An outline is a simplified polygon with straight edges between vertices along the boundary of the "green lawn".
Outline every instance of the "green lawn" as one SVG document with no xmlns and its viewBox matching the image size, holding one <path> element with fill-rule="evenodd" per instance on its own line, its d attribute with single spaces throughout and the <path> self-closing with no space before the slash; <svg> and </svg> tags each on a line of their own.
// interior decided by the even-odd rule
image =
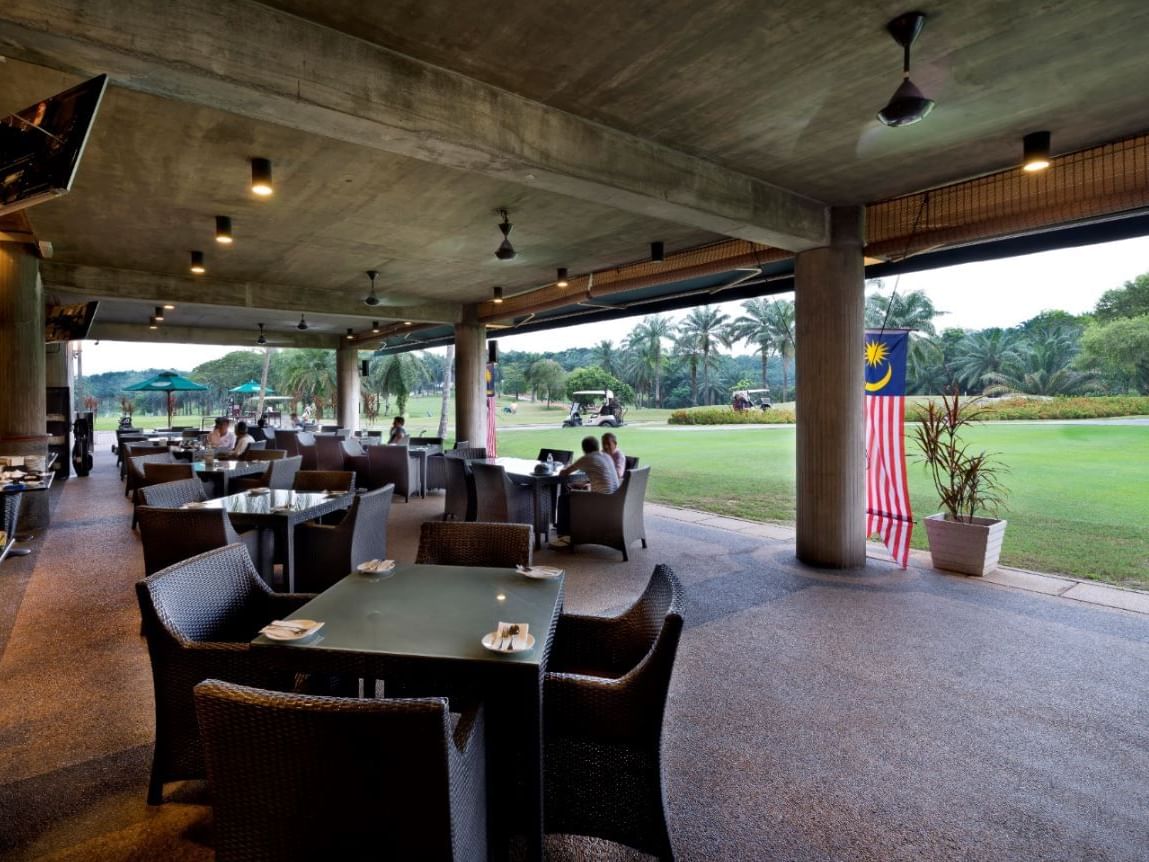
<svg viewBox="0 0 1149 862">
<path fill-rule="evenodd" d="M 1011 471 L 1004 477 L 1011 492 L 1004 516 L 1010 520 L 1001 561 L 1009 565 L 1149 589 L 1149 426 L 982 425 L 969 436 L 974 445 L 998 452 Z M 618 433 L 623 450 L 653 467 L 648 499 L 757 520 L 794 522 L 794 432 L 792 428 L 712 430 L 624 428 Z M 577 449 L 584 429 L 510 431 L 499 438 L 499 454 L 532 457 L 541 446 Z M 918 518 L 936 512 L 936 500 L 924 470 L 910 458 L 911 500 Z M 913 547 L 926 548 L 924 527 L 915 529 Z"/>
</svg>

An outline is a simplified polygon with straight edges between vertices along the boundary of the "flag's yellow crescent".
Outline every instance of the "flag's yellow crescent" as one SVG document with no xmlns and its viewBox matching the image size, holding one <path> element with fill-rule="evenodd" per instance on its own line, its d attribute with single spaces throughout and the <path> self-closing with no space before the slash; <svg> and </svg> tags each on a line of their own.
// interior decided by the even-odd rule
<svg viewBox="0 0 1149 862">
<path fill-rule="evenodd" d="M 887 370 L 882 379 L 873 383 L 867 382 L 864 384 L 866 392 L 874 392 L 879 391 L 885 387 L 890 381 L 892 377 L 892 364 L 887 363 Z"/>
</svg>

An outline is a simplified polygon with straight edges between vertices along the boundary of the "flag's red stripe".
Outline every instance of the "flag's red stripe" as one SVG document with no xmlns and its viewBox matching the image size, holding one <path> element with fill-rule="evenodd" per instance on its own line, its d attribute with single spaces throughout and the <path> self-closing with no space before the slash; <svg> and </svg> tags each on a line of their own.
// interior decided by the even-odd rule
<svg viewBox="0 0 1149 862">
<path fill-rule="evenodd" d="M 904 567 L 908 564 L 909 543 L 912 532 L 912 512 L 909 504 L 904 441 L 904 397 L 878 396 L 866 396 L 867 510 L 867 535 L 879 534 L 894 559 Z"/>
</svg>

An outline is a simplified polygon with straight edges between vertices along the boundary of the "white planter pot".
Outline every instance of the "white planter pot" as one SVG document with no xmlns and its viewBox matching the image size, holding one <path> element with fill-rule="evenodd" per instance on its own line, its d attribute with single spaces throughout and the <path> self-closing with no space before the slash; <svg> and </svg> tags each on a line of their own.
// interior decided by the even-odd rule
<svg viewBox="0 0 1149 862">
<path fill-rule="evenodd" d="M 1007 520 L 976 518 L 969 522 L 949 520 L 947 516 L 939 513 L 924 518 L 932 562 L 934 568 L 978 576 L 986 575 L 997 568 Z"/>
</svg>

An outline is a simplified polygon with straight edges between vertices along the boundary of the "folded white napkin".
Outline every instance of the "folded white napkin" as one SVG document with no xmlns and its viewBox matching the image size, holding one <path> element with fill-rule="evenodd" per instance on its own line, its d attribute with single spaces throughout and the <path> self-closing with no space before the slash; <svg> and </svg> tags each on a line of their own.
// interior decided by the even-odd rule
<svg viewBox="0 0 1149 862">
<path fill-rule="evenodd" d="M 299 620 L 275 620 L 259 630 L 265 634 L 270 630 L 276 634 L 288 634 L 302 637 L 317 632 L 325 623 L 321 621 Z"/>
<path fill-rule="evenodd" d="M 515 567 L 517 572 L 526 576 L 536 578 L 552 578 L 557 577 L 563 574 L 564 570 L 560 568 L 548 566 L 525 566 L 519 565 Z"/>
<path fill-rule="evenodd" d="M 510 651 L 527 648 L 528 638 L 529 623 L 509 623 L 499 621 L 495 636 L 494 648 Z"/>
<path fill-rule="evenodd" d="M 385 560 L 373 559 L 360 564 L 357 569 L 362 572 L 377 573 L 384 572 L 392 570 L 395 566 L 394 560 Z"/>
</svg>

